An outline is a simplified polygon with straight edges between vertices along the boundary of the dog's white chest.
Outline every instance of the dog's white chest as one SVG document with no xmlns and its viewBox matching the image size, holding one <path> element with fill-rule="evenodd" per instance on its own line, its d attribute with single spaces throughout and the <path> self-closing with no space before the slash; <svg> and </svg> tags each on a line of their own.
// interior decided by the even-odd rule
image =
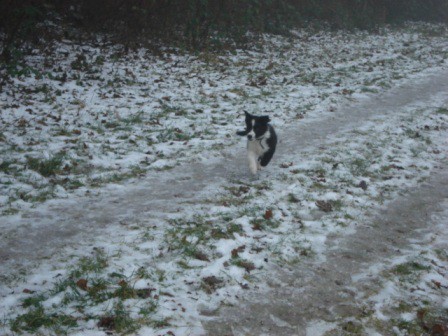
<svg viewBox="0 0 448 336">
<path fill-rule="evenodd" d="M 262 142 L 267 142 L 264 139 L 260 140 L 248 141 L 247 148 L 248 152 L 250 152 L 256 155 L 257 156 L 261 156 L 267 149 L 267 144 Z"/>
</svg>

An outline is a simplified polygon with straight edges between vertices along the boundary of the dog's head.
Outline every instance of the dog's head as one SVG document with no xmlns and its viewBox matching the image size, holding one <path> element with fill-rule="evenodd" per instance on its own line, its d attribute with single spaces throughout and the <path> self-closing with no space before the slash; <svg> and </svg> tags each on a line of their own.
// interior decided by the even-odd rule
<svg viewBox="0 0 448 336">
<path fill-rule="evenodd" d="M 268 131 L 268 123 L 270 122 L 270 118 L 267 116 L 255 116 L 245 111 L 245 116 L 246 130 L 237 132 L 237 135 L 243 136 L 247 136 L 250 141 L 262 138 L 264 134 Z"/>
</svg>

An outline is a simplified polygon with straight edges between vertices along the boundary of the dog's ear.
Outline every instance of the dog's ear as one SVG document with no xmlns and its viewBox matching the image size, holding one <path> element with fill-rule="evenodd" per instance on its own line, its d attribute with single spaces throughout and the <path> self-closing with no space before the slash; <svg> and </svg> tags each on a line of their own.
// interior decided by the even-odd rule
<svg viewBox="0 0 448 336">
<path fill-rule="evenodd" d="M 269 116 L 261 116 L 260 118 L 259 116 L 259 121 L 261 121 L 263 123 L 269 123 L 271 120 Z"/>
<path fill-rule="evenodd" d="M 244 111 L 246 119 L 252 119 L 253 117 L 253 115 L 252 115 L 246 111 Z"/>
</svg>

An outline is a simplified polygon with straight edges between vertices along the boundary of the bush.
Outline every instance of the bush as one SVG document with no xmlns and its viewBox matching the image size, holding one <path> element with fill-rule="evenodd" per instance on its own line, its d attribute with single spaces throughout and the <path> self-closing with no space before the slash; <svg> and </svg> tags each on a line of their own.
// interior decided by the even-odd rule
<svg viewBox="0 0 448 336">
<path fill-rule="evenodd" d="M 308 25 L 311 22 L 324 22 L 335 28 L 356 28 L 369 29 L 385 23 L 399 23 L 407 20 L 448 21 L 448 1 L 444 0 L 244 0 L 65 0 L 31 0 L 15 1 L 0 0 L 0 27 L 2 47 L 2 60 L 6 62 L 10 61 L 15 50 L 26 42 L 39 43 L 39 37 L 49 35 L 45 23 L 48 18 L 57 19 L 61 25 L 79 28 L 92 33 L 108 33 L 113 40 L 131 48 L 142 43 L 159 41 L 169 45 L 182 46 L 189 49 L 196 50 L 213 47 L 213 42 L 222 45 L 223 41 L 244 42 L 247 30 L 256 33 L 284 33 L 293 27 Z M 64 34 L 69 34 L 70 29 L 64 29 Z"/>
<path fill-rule="evenodd" d="M 19 50 L 26 41 L 37 43 L 40 35 L 36 25 L 42 20 L 42 13 L 41 6 L 33 4 L 33 1 L 19 1 L 21 2 L 0 0 L 0 17 L 1 49 L 0 60 L 4 62 L 8 63 L 17 58 L 20 53 Z"/>
</svg>

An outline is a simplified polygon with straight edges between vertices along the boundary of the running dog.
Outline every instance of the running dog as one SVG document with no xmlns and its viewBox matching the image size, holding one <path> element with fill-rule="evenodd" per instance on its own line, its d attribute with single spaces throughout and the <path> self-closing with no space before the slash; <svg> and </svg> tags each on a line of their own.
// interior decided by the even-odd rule
<svg viewBox="0 0 448 336">
<path fill-rule="evenodd" d="M 250 172 L 254 175 L 263 167 L 267 166 L 274 154 L 277 143 L 277 136 L 272 125 L 268 123 L 272 120 L 267 116 L 255 116 L 245 111 L 245 117 L 246 129 L 243 131 L 238 131 L 236 135 L 247 136 L 247 153 Z"/>
</svg>

